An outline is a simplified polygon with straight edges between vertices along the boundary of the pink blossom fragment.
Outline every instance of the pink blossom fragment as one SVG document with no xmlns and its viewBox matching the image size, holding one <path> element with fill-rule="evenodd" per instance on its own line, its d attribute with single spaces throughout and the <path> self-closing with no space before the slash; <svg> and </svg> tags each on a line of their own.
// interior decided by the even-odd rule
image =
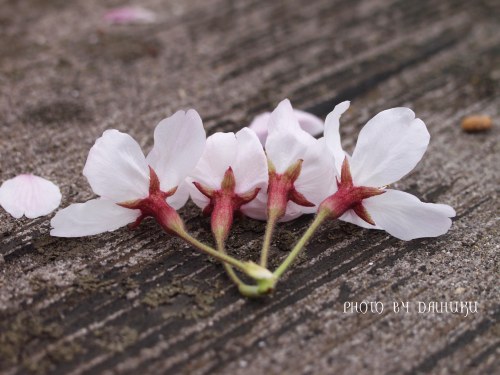
<svg viewBox="0 0 500 375">
<path fill-rule="evenodd" d="M 296 118 L 301 128 L 308 133 L 314 136 L 316 136 L 322 133 L 324 128 L 323 120 L 310 113 L 299 110 L 294 109 L 293 111 Z M 254 131 L 257 135 L 262 144 L 265 145 L 267 139 L 268 133 L 268 127 L 269 121 L 271 117 L 271 112 L 266 112 L 256 116 L 252 121 L 248 128 Z"/>
<path fill-rule="evenodd" d="M 29 219 L 35 218 L 49 214 L 59 206 L 61 201 L 61 194 L 59 188 L 52 182 L 40 177 L 30 174 L 22 174 L 6 181 L 0 187 L 0 205 L 10 214 L 17 219 L 21 218 L 24 214 Z"/>
<path fill-rule="evenodd" d="M 106 12 L 104 16 L 105 21 L 111 24 L 123 24 L 146 23 L 154 23 L 156 19 L 155 14 L 151 11 L 145 8 L 137 6 L 131 6 L 127 7 L 114 8 Z"/>
</svg>

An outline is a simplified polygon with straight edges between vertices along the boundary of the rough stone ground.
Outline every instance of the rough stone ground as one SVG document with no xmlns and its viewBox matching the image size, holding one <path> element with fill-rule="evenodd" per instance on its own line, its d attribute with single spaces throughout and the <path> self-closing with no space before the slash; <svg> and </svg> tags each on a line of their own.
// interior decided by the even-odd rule
<svg viewBox="0 0 500 375">
<path fill-rule="evenodd" d="M 4 374 L 159 374 L 418 374 L 492 374 L 499 371 L 499 268 L 498 217 L 500 90 L 500 13 L 497 1 L 364 0 L 250 1 L 199 0 L 177 1 L 146 0 L 141 3 L 159 14 L 158 24 L 110 27 L 101 21 L 105 9 L 124 4 L 120 1 L 2 0 L 0 4 L 0 180 L 30 171 L 57 182 L 63 191 L 63 206 L 93 197 L 81 171 L 89 148 L 105 128 L 117 128 L 134 136 L 146 149 L 151 148 L 153 128 L 159 120 L 179 108 L 196 107 L 210 131 L 240 129 L 261 111 L 270 110 L 286 95 L 295 106 L 325 116 L 339 100 L 352 99 L 352 108 L 343 118 L 342 133 L 347 149 L 352 148 L 360 127 L 378 111 L 395 106 L 410 106 L 427 124 L 432 137 L 428 152 L 415 171 L 395 186 L 427 201 L 451 204 L 458 214 L 448 235 L 403 243 L 382 232 L 364 230 L 346 223 L 332 222 L 324 226 L 272 297 L 256 301 L 242 299 L 228 281 L 221 266 L 164 234 L 151 220 L 132 232 L 125 229 L 91 238 L 64 240 L 49 237 L 49 218 L 15 220 L 0 209 L 0 371 Z M 478 301 L 476 314 L 397 314 L 392 311 L 392 301 Z M 231 253 L 256 260 L 264 224 L 244 219 L 237 224 L 229 242 Z M 271 249 L 274 265 L 280 260 L 312 219 L 305 217 L 281 226 Z M 493 116 L 494 128 L 488 133 L 464 134 L 458 125 L 463 116 L 476 113 Z M 181 211 L 193 233 L 210 242 L 209 224 L 191 204 Z M 384 301 L 383 314 L 344 314 L 344 301 Z"/>
</svg>

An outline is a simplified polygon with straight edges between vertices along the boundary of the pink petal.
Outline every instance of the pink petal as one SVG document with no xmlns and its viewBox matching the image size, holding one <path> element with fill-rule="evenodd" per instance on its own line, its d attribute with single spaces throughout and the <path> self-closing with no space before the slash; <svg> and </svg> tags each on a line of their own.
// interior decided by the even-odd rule
<svg viewBox="0 0 500 375">
<path fill-rule="evenodd" d="M 314 146 L 308 148 L 307 152 L 303 157 L 303 162 L 301 172 L 294 185 L 297 190 L 306 197 L 307 200 L 317 205 L 313 207 L 298 206 L 302 212 L 307 214 L 316 212 L 319 204 L 329 196 L 337 191 L 337 186 L 335 178 L 336 175 L 334 163 L 334 159 L 329 152 L 324 137 L 314 141 Z"/>
<path fill-rule="evenodd" d="M 176 210 L 178 210 L 184 206 L 187 202 L 189 198 L 189 184 L 187 180 L 184 180 L 183 182 L 179 184 L 175 193 L 175 194 L 167 198 L 167 203 Z"/>
<path fill-rule="evenodd" d="M 284 173 L 287 168 L 299 160 L 304 158 L 311 148 L 316 146 L 317 140 L 308 133 L 302 130 L 294 113 L 290 101 L 285 98 L 276 108 L 272 113 L 269 122 L 269 135 L 266 141 L 265 149 L 268 158 L 273 164 L 277 173 Z"/>
<path fill-rule="evenodd" d="M 300 127 L 311 135 L 316 136 L 322 133 L 324 129 L 324 123 L 321 119 L 314 115 L 310 113 L 300 110 L 294 109 L 294 113 L 299 123 Z"/>
<path fill-rule="evenodd" d="M 151 23 L 155 22 L 156 18 L 155 14 L 151 11 L 142 7 L 136 6 L 132 6 L 128 7 L 124 7 L 112 9 L 105 13 L 104 18 L 106 21 L 112 24 L 122 24 L 145 23 Z"/>
<path fill-rule="evenodd" d="M 236 159 L 233 165 L 232 165 L 236 180 L 236 193 L 243 194 L 253 190 L 256 188 L 261 188 L 261 194 L 267 190 L 268 174 L 268 166 L 266 156 L 262 146 L 253 132 L 246 127 L 236 133 L 237 152 Z"/>
<path fill-rule="evenodd" d="M 353 179 L 356 185 L 379 187 L 396 182 L 411 171 L 421 159 L 426 150 L 430 139 L 430 135 L 423 121 L 415 117 L 415 113 L 407 108 L 393 108 L 381 112 L 371 119 L 360 131 L 355 149 L 350 162 Z"/>
<path fill-rule="evenodd" d="M 383 229 L 376 225 L 375 226 L 368 223 L 362 219 L 351 209 L 350 209 L 344 213 L 339 219 L 343 221 L 351 223 L 367 229 Z"/>
<path fill-rule="evenodd" d="M 58 207 L 61 201 L 61 194 L 59 188 L 52 182 L 37 176 L 30 174 L 22 174 L 4 182 L 0 188 L 0 205 L 10 214 L 16 218 L 20 218 L 24 215 L 28 218 L 35 218 L 46 215 Z"/>
<path fill-rule="evenodd" d="M 261 144 L 265 145 L 268 133 L 268 125 L 271 114 L 271 112 L 265 112 L 254 117 L 254 118 L 248 127 L 249 128 L 255 132 L 259 139 L 261 143 Z"/>
<path fill-rule="evenodd" d="M 179 186 L 185 179 L 195 168 L 204 150 L 206 141 L 206 134 L 203 125 L 202 120 L 197 111 L 191 109 L 187 111 L 178 111 L 173 115 L 161 121 L 156 127 L 154 133 L 154 144 L 153 148 L 146 158 L 147 162 L 155 171 L 159 178 L 162 190 L 167 191 L 176 186 Z"/>
<path fill-rule="evenodd" d="M 238 147 L 235 134 L 231 132 L 228 133 L 218 132 L 207 138 L 205 148 L 202 155 L 190 176 L 194 181 L 198 182 L 207 187 L 214 189 L 220 189 L 220 185 L 225 173 L 230 166 L 234 165 L 237 155 Z M 197 189 L 192 184 L 191 189 Z"/>
<path fill-rule="evenodd" d="M 274 166 L 277 173 L 283 173 L 290 166 L 299 160 L 303 161 L 301 174 L 295 182 L 295 188 L 310 201 L 317 205 L 336 190 L 335 178 L 335 169 L 333 159 L 325 144 L 324 139 L 316 139 L 309 133 L 302 128 L 298 121 L 298 117 L 304 118 L 303 112 L 299 112 L 299 117 L 293 109 L 289 100 L 285 98 L 270 115 L 268 123 L 269 131 L 265 146 L 267 157 Z M 289 201 L 285 215 L 280 221 L 286 221 L 294 219 L 304 213 L 314 213 L 318 207 L 301 207 Z M 247 215 L 257 219 L 264 217 L 265 207 L 264 209 L 265 199 L 252 201 L 246 207 Z M 253 125 L 259 130 L 263 123 L 257 123 Z"/>
<path fill-rule="evenodd" d="M 261 194 L 259 193 L 255 199 L 241 207 L 241 212 L 245 215 L 254 219 L 263 221 L 267 220 L 267 192 Z M 304 214 L 304 207 L 298 205 L 292 202 L 288 202 L 285 215 L 278 222 L 287 222 L 292 220 Z"/>
<path fill-rule="evenodd" d="M 345 101 L 335 106 L 333 110 L 326 118 L 325 122 L 324 137 L 326 141 L 328 147 L 335 159 L 335 165 L 338 173 L 340 172 L 342 164 L 346 156 L 346 154 L 342 147 L 339 129 L 340 125 L 340 119 L 341 115 L 347 111 L 350 105 L 350 101 Z"/>
<path fill-rule="evenodd" d="M 209 188 L 217 190 L 221 188 L 221 183 L 228 168 L 231 167 L 235 176 L 236 183 L 235 192 L 238 194 L 244 194 L 256 188 L 261 188 L 259 195 L 265 194 L 267 187 L 268 173 L 266 156 L 262 147 L 256 135 L 249 128 L 244 128 L 236 133 L 216 133 L 209 137 L 206 142 L 206 146 L 202 156 L 189 179 L 189 184 L 191 196 L 193 200 L 199 207 L 204 208 L 209 202 L 208 198 L 199 192 L 197 188 L 193 185 L 193 180 Z"/>
<path fill-rule="evenodd" d="M 321 134 L 324 128 L 323 121 L 319 118 L 312 114 L 307 112 L 295 109 L 293 111 L 294 115 L 299 123 L 300 127 L 305 131 L 314 136 Z M 256 116 L 248 127 L 256 133 L 261 143 L 265 145 L 267 139 L 268 133 L 268 127 L 269 121 L 271 117 L 271 112 L 266 112 Z"/>
<path fill-rule="evenodd" d="M 267 192 L 264 191 L 263 193 L 259 193 L 255 199 L 246 204 L 241 207 L 241 212 L 245 215 L 251 218 L 258 220 L 267 220 Z"/>
<path fill-rule="evenodd" d="M 407 193 L 391 189 L 387 189 L 385 193 L 374 197 L 363 200 L 363 204 L 377 225 L 395 237 L 406 241 L 417 238 L 430 237 L 436 237 L 444 234 L 450 229 L 452 222 L 450 218 L 455 216 L 455 212 L 453 208 L 447 205 L 427 203 L 422 202 L 416 197 Z"/>
<path fill-rule="evenodd" d="M 50 235 L 58 237 L 77 237 L 88 236 L 115 230 L 135 221 L 141 214 L 140 210 L 127 209 L 120 206 L 109 200 L 100 198 L 101 199 L 93 199 L 84 203 L 73 204 L 63 209 L 58 211 L 51 221 L 51 225 L 52 229 Z"/>
<path fill-rule="evenodd" d="M 90 150 L 83 172 L 94 192 L 102 197 L 117 202 L 124 202 L 147 197 L 149 194 L 149 172 L 148 165 L 139 145 L 131 136 L 113 129 L 114 130 L 106 130 Z"/>
</svg>

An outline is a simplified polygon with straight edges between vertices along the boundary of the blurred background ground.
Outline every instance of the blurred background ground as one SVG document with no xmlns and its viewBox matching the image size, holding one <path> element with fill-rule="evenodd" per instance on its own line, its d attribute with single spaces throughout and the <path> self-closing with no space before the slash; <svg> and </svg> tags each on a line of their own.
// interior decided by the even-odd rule
<svg viewBox="0 0 500 375">
<path fill-rule="evenodd" d="M 257 301 L 246 300 L 229 284 L 221 266 L 164 234 L 151 220 L 132 232 L 125 229 L 92 238 L 64 240 L 49 237 L 49 218 L 15 220 L 0 209 L 0 371 L 5 374 L 138 374 L 397 374 L 480 374 L 495 373 L 499 367 L 498 215 L 500 96 L 500 13 L 497 1 L 323 0 L 293 1 L 151 0 L 133 4 L 120 1 L 0 0 L 0 180 L 32 172 L 55 181 L 62 189 L 64 206 L 93 197 L 81 173 L 89 148 L 107 127 L 129 132 L 146 149 L 151 148 L 154 125 L 177 109 L 196 107 L 209 131 L 240 129 L 260 112 L 270 110 L 285 96 L 296 106 L 324 117 L 338 101 L 353 101 L 340 129 L 347 149 L 352 149 L 360 127 L 381 109 L 409 105 L 428 125 L 432 145 L 415 171 L 395 186 L 427 201 L 451 204 L 458 213 L 450 233 L 439 238 L 402 242 L 382 232 L 364 230 L 346 223 L 332 222 L 324 226 L 272 297 Z M 478 312 L 465 317 L 458 314 L 394 314 L 392 301 L 478 301 Z M 237 224 L 229 241 L 231 253 L 257 260 L 264 224 L 244 219 Z M 122 5 L 141 5 L 156 14 L 155 23 L 139 25 L 109 25 L 102 19 L 107 10 Z M 278 263 L 312 218 L 304 217 L 280 227 L 272 248 L 273 261 Z M 489 133 L 467 134 L 460 130 L 460 120 L 471 113 L 491 116 L 495 125 Z M 195 235 L 210 242 L 209 225 L 192 204 L 181 211 Z M 344 301 L 382 301 L 386 308 L 382 314 L 344 314 Z"/>
</svg>

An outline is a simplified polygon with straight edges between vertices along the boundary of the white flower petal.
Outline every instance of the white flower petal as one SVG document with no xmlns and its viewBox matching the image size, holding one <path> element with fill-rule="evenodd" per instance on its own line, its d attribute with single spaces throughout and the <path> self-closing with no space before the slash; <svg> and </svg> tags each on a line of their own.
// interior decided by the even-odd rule
<svg viewBox="0 0 500 375">
<path fill-rule="evenodd" d="M 35 218 L 46 215 L 58 207 L 61 201 L 61 194 L 59 188 L 52 182 L 37 176 L 29 174 L 22 174 L 6 181 L 0 186 L 0 205 L 10 214 L 16 218 L 20 218 L 24 215 L 28 218 Z"/>
<path fill-rule="evenodd" d="M 254 219 L 259 220 L 267 220 L 267 193 L 263 193 L 258 195 L 255 199 L 241 207 L 241 212 L 245 215 Z M 292 202 L 288 202 L 285 215 L 278 222 L 285 222 L 290 221 L 304 214 L 303 210 L 304 208 Z"/>
<path fill-rule="evenodd" d="M 346 211 L 343 215 L 339 217 L 340 220 L 354 224 L 367 229 L 383 229 L 378 226 L 370 224 L 360 218 L 357 215 L 354 211 L 355 210 L 349 209 L 351 210 Z"/>
<path fill-rule="evenodd" d="M 115 202 L 123 202 L 147 197 L 149 194 L 149 170 L 144 156 L 138 143 L 130 135 L 114 130 L 107 130 L 103 134 L 95 143 L 89 153 L 83 172 L 94 192 L 104 198 L 110 199 Z"/>
<path fill-rule="evenodd" d="M 339 133 L 340 122 L 339 122 L 341 115 L 347 111 L 350 105 L 350 101 L 345 101 L 337 105 L 336 105 L 332 112 L 326 117 L 325 124 L 324 137 L 326 141 L 328 147 L 335 159 L 335 166 L 337 171 L 340 172 L 341 170 L 341 166 L 346 156 L 346 154 L 342 147 L 341 143 L 340 132 Z"/>
<path fill-rule="evenodd" d="M 267 139 L 265 147 L 268 159 L 273 163 L 277 173 L 284 173 L 288 167 L 295 163 L 300 159 L 304 159 L 310 147 L 314 147 L 316 139 L 308 133 L 301 129 L 292 108 L 290 101 L 285 98 L 272 113 L 269 123 L 269 135 Z"/>
<path fill-rule="evenodd" d="M 288 202 L 286 209 L 285 215 L 278 221 L 281 222 L 287 222 L 295 219 L 304 214 L 308 214 L 313 213 L 317 211 L 317 207 L 306 207 L 300 206 L 296 204 L 293 202 Z"/>
<path fill-rule="evenodd" d="M 351 161 L 351 171 L 355 185 L 381 187 L 397 181 L 412 170 L 422 157 L 429 142 L 430 136 L 423 121 L 415 118 L 414 112 L 407 108 L 394 108 L 380 112 L 364 126 L 359 135 L 356 147 L 353 153 Z"/>
<path fill-rule="evenodd" d="M 251 218 L 258 220 L 267 220 L 267 191 L 261 191 L 254 200 L 244 205 L 240 209 L 243 214 Z"/>
<path fill-rule="evenodd" d="M 110 10 L 105 13 L 104 18 L 106 21 L 112 24 L 124 24 L 147 23 L 154 23 L 156 19 L 155 13 L 145 8 L 138 6 L 131 6 L 125 7 L 115 8 Z"/>
<path fill-rule="evenodd" d="M 268 124 L 271 116 L 271 112 L 265 112 L 254 117 L 254 118 L 248 127 L 249 128 L 256 133 L 257 136 L 262 145 L 265 145 L 267 139 L 268 133 Z"/>
<path fill-rule="evenodd" d="M 148 155 L 147 160 L 148 164 L 154 169 L 160 180 L 161 190 L 166 191 L 182 183 L 195 167 L 204 151 L 206 136 L 202 121 L 198 113 L 195 110 L 191 109 L 186 112 L 180 111 L 160 122 L 155 129 L 154 134 L 154 147 Z"/>
<path fill-rule="evenodd" d="M 255 133 L 248 128 L 244 128 L 235 135 L 234 133 L 215 133 L 207 139 L 205 150 L 195 170 L 189 180 L 190 182 L 189 187 L 192 199 L 199 207 L 203 208 L 209 203 L 209 199 L 199 192 L 198 189 L 191 183 L 194 181 L 198 182 L 205 186 L 216 190 L 220 189 L 225 174 L 229 167 L 232 168 L 235 178 L 236 183 L 235 192 L 238 194 L 244 194 L 256 188 L 261 188 L 261 193 L 266 191 L 268 176 L 267 163 L 267 159 L 260 143 Z"/>
<path fill-rule="evenodd" d="M 304 111 L 298 110 L 292 110 L 301 128 L 305 131 L 314 136 L 318 135 L 322 133 L 324 125 L 322 120 L 316 116 L 310 113 Z M 269 121 L 271 117 L 271 112 L 266 112 L 256 116 L 248 127 L 255 132 L 259 139 L 262 145 L 265 145 L 267 139 L 268 133 L 268 129 Z"/>
<path fill-rule="evenodd" d="M 425 237 L 435 237 L 446 233 L 451 226 L 452 222 L 450 218 L 455 216 L 455 212 L 453 208 L 447 205 L 427 203 L 422 202 L 416 197 L 407 193 L 395 190 L 388 189 L 384 194 L 363 200 L 363 204 L 366 209 L 376 224 L 397 238 L 404 240 L 408 240 Z"/>
<path fill-rule="evenodd" d="M 301 172 L 294 184 L 295 189 L 300 193 L 304 195 L 306 199 L 315 204 L 317 206 L 309 207 L 298 206 L 303 213 L 315 213 L 320 203 L 329 196 L 337 191 L 337 186 L 335 178 L 335 172 L 334 161 L 329 151 L 324 138 L 314 141 L 314 146 L 308 148 L 307 152 L 304 156 Z"/>
<path fill-rule="evenodd" d="M 189 176 L 186 180 L 189 193 L 190 196 L 192 200 L 196 205 L 202 209 L 203 209 L 210 203 L 210 199 L 201 193 L 196 187 L 193 183 L 194 179 L 190 177 Z"/>
<path fill-rule="evenodd" d="M 230 166 L 235 164 L 237 156 L 237 142 L 234 133 L 230 132 L 231 133 L 216 133 L 207 138 L 204 152 L 194 170 L 190 176 L 193 180 L 202 184 L 207 187 L 214 189 L 219 189 L 225 173 Z"/>
<path fill-rule="evenodd" d="M 314 136 L 316 136 L 322 133 L 324 129 L 324 124 L 322 120 L 316 116 L 310 113 L 300 110 L 294 109 L 294 113 L 298 121 L 301 128 L 308 133 Z"/>
<path fill-rule="evenodd" d="M 184 180 L 178 187 L 174 195 L 171 196 L 166 199 L 167 203 L 176 210 L 178 210 L 184 206 L 189 198 L 189 185 L 187 181 L 188 180 Z"/>
<path fill-rule="evenodd" d="M 51 221 L 51 225 L 52 229 L 50 235 L 58 237 L 77 237 L 93 235 L 109 231 L 113 231 L 135 221 L 141 214 L 140 210 L 133 210 L 122 207 L 107 199 L 94 199 L 83 203 L 73 204 L 57 212 L 57 213 Z"/>
<path fill-rule="evenodd" d="M 297 191 L 305 196 L 308 200 L 317 205 L 336 190 L 334 162 L 330 152 L 329 152 L 323 139 L 317 140 L 299 126 L 296 116 L 288 99 L 284 99 L 278 106 L 272 114 L 269 123 L 269 135 L 266 142 L 266 150 L 267 156 L 274 166 L 277 173 L 284 173 L 288 167 L 294 164 L 299 160 L 303 160 L 301 173 L 294 185 Z M 318 207 L 302 207 L 290 202 L 287 208 L 286 214 L 282 221 L 287 221 L 299 216 L 303 213 L 315 213 Z"/>
<path fill-rule="evenodd" d="M 268 168 L 266 156 L 262 146 L 254 132 L 247 128 L 242 128 L 236 135 L 237 153 L 236 160 L 231 164 L 235 177 L 236 185 L 235 192 L 238 194 L 244 194 L 258 187 L 263 191 L 267 189 L 268 175 Z"/>
</svg>

